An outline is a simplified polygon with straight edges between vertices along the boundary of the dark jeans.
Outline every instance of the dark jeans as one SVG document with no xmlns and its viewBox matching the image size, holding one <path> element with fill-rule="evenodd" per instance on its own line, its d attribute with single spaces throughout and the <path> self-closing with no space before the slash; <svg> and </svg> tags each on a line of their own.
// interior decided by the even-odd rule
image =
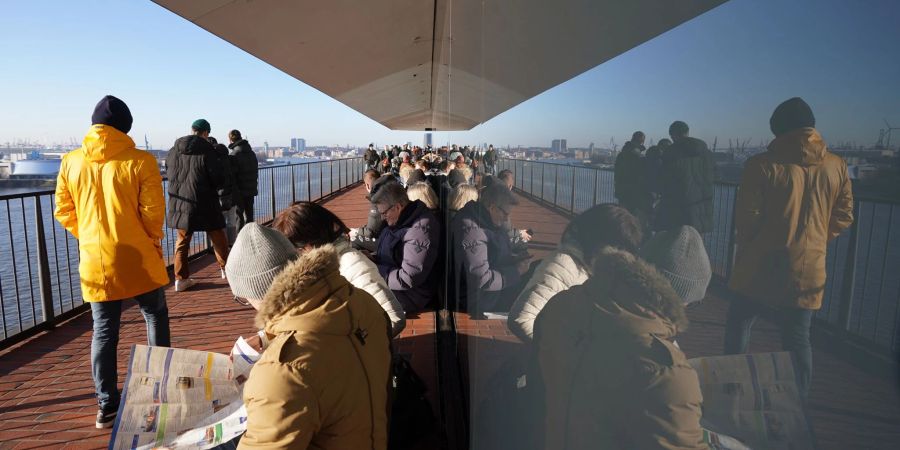
<svg viewBox="0 0 900 450">
<path fill-rule="evenodd" d="M 724 354 L 738 354 L 747 353 L 750 339 L 751 328 L 757 316 L 762 316 L 774 322 L 780 329 L 783 350 L 793 352 L 796 364 L 795 370 L 798 376 L 799 388 L 802 396 L 806 398 L 811 380 L 812 366 L 812 352 L 810 340 L 810 327 L 814 311 L 796 308 L 783 308 L 777 309 L 742 298 L 731 300 L 727 316 L 724 349 Z"/>
<path fill-rule="evenodd" d="M 121 313 L 123 301 L 90 302 L 93 320 L 93 332 L 91 350 L 92 373 L 99 405 L 104 412 L 112 412 L 118 408 L 120 397 L 117 385 L 117 348 L 119 337 Z M 159 288 L 135 297 L 145 318 L 147 328 L 148 344 L 152 346 L 170 346 L 169 316 L 163 288 Z"/>
<path fill-rule="evenodd" d="M 250 222 L 254 222 L 254 196 L 249 196 L 247 197 L 243 197 L 235 204 L 238 223 L 237 224 L 237 230 L 238 234 L 245 224 Z"/>
</svg>

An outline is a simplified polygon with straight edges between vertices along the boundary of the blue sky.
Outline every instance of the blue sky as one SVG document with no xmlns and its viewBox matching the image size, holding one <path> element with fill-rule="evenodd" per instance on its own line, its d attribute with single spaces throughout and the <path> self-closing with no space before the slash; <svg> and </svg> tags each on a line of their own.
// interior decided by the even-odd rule
<svg viewBox="0 0 900 450">
<path fill-rule="evenodd" d="M 812 105 L 821 132 L 831 142 L 852 141 L 865 146 L 874 143 L 885 118 L 900 127 L 900 2 L 893 0 L 733 0 L 567 82 L 552 88 L 468 132 L 436 133 L 435 142 L 476 143 L 489 142 L 499 145 L 549 146 L 553 138 L 568 138 L 569 146 L 608 145 L 612 137 L 620 145 L 638 128 L 654 139 L 664 137 L 669 123 L 677 119 L 688 121 L 695 136 L 727 146 L 728 139 L 752 139 L 753 144 L 771 138 L 767 122 L 773 108 L 784 99 L 799 95 Z M 68 1 L 5 1 L 0 16 L 0 147 L 20 139 L 49 144 L 80 140 L 89 125 L 92 106 L 107 92 L 126 100 L 136 118 L 131 134 L 140 145 L 146 132 L 154 148 L 168 148 L 176 137 L 187 133 L 191 121 L 203 116 L 212 123 L 213 135 L 223 139 L 228 128 L 240 128 L 255 144 L 288 145 L 291 137 L 304 137 L 310 145 L 422 142 L 422 133 L 392 131 L 149 1 L 96 0 Z"/>
</svg>

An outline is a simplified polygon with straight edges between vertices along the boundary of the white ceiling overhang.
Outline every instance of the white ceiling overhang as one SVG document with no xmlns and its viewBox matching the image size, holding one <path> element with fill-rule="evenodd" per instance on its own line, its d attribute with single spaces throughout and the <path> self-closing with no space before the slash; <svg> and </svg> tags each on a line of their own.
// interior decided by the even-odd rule
<svg viewBox="0 0 900 450">
<path fill-rule="evenodd" d="M 158 4 L 393 130 L 467 130 L 542 92 L 568 80 L 719 5 L 726 0 L 381 0 L 152 0 Z"/>
</svg>

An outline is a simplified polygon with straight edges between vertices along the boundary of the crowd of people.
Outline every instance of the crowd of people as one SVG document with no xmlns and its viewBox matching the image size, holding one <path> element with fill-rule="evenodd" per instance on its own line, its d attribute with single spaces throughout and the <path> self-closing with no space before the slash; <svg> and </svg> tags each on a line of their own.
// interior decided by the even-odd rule
<svg viewBox="0 0 900 450">
<path fill-rule="evenodd" d="M 706 448 L 701 427 L 702 399 L 698 378 L 675 339 L 688 325 L 686 306 L 704 299 L 712 274 L 702 235 L 712 229 L 713 158 L 704 141 L 690 137 L 687 124 L 678 120 L 669 127 L 670 138 L 644 151 L 644 133 L 636 132 L 617 158 L 615 194 L 620 204 L 599 204 L 581 213 L 568 224 L 557 249 L 538 261 L 527 251 L 532 231 L 515 229 L 511 219 L 519 200 L 512 171 L 498 171 L 495 149 L 395 147 L 379 152 L 371 145 L 366 151 L 363 181 L 369 206 L 366 225 L 353 229 L 321 204 L 298 201 L 278 214 L 269 228 L 253 222 L 253 198 L 256 194 L 256 156 L 237 130 L 230 131 L 228 148 L 209 137 L 211 125 L 201 118 L 192 124 L 190 135 L 177 139 L 166 161 L 169 183 L 168 226 L 178 230 L 174 264 L 176 293 L 192 287 L 186 254 L 193 233 L 205 230 L 236 301 L 254 307 L 259 331 L 251 341 L 262 353 L 243 389 L 249 422 L 239 448 L 388 449 L 391 414 L 392 340 L 403 331 L 407 319 L 427 309 L 450 309 L 481 320 L 489 313 L 507 315 L 507 326 L 531 352 L 533 364 L 528 383 L 537 387 L 535 448 Z M 737 255 L 730 287 L 737 294 L 728 311 L 725 352 L 747 352 L 751 324 L 758 315 L 770 316 L 781 327 L 785 349 L 797 354 L 800 389 L 805 396 L 812 374 L 809 327 L 813 311 L 821 306 L 826 244 L 853 222 L 851 189 L 845 162 L 826 150 L 808 104 L 795 97 L 778 106 L 769 121 L 775 138 L 767 151 L 748 160 L 736 205 Z M 116 356 L 122 300 L 135 298 L 147 322 L 149 345 L 169 346 L 170 338 L 164 288 L 169 282 L 161 245 L 166 214 L 161 177 L 152 156 L 137 149 L 127 134 L 133 120 L 125 102 L 108 95 L 96 106 L 84 145 L 64 157 L 57 186 L 55 216 L 80 242 L 82 292 L 93 313 L 92 366 L 98 401 L 97 427 L 112 426 L 118 406 Z M 240 231 L 229 249 L 222 212 L 237 209 Z"/>
</svg>

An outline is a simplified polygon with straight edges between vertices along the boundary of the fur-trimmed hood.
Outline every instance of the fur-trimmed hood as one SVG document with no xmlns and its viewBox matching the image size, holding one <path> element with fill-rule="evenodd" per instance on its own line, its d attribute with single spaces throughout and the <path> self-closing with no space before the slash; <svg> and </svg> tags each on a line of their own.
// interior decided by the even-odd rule
<svg viewBox="0 0 900 450">
<path fill-rule="evenodd" d="M 331 327 L 328 318 L 340 310 L 346 309 L 346 302 L 333 302 L 336 292 L 342 289 L 354 289 L 339 273 L 338 253 L 333 245 L 329 244 L 305 252 L 295 260 L 287 264 L 280 274 L 276 277 L 266 294 L 256 317 L 256 325 L 275 334 L 288 329 L 342 333 L 337 329 Z"/>
<path fill-rule="evenodd" d="M 632 332 L 639 334 L 649 333 L 671 337 L 687 328 L 688 322 L 683 303 L 666 278 L 651 265 L 640 258 L 626 251 L 611 247 L 604 247 L 593 261 L 593 277 L 585 284 L 590 288 L 586 290 L 595 294 L 597 306 L 606 309 L 608 303 L 622 309 L 621 314 L 617 314 L 617 319 L 624 322 L 622 326 Z M 666 328 L 673 327 L 671 330 L 660 329 L 655 317 L 662 319 Z"/>
</svg>

